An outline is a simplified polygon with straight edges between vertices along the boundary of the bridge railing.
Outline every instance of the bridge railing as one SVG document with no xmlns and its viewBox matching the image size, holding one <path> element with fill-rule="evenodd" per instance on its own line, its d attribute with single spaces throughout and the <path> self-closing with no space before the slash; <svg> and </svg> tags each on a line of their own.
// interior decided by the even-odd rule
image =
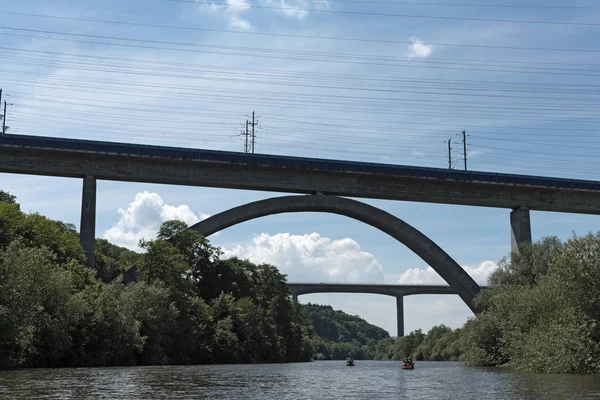
<svg viewBox="0 0 600 400">
<path fill-rule="evenodd" d="M 600 182 L 594 181 L 524 175 L 505 174 L 490 172 L 452 170 L 436 168 L 348 161 L 260 154 L 250 154 L 226 151 L 197 149 L 87 140 L 19 135 L 0 135 L 0 145 L 27 148 L 99 153 L 144 157 L 153 157 L 182 160 L 226 163 L 273 167 L 329 171 L 335 172 L 358 173 L 398 176 L 412 178 L 493 184 L 504 184 L 582 190 L 600 191 Z"/>
</svg>

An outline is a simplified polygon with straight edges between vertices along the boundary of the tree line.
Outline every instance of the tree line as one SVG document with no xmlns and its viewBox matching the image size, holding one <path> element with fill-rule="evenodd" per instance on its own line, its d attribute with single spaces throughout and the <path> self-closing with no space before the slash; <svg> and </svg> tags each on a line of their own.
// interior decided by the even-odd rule
<svg viewBox="0 0 600 400">
<path fill-rule="evenodd" d="M 317 338 L 309 319 L 290 298 L 285 277 L 273 265 L 258 265 L 236 258 L 221 260 L 222 252 L 180 221 L 167 221 L 161 227 L 156 240 L 142 242 L 145 253 L 140 255 L 102 240 L 97 241 L 96 270 L 85 267 L 85 258 L 75 227 L 40 215 L 23 213 L 14 196 L 0 190 L 0 368 L 99 366 L 165 364 L 287 362 L 311 360 Z M 142 272 L 139 281 L 125 287 L 118 278 L 120 273 L 135 262 Z"/>
<path fill-rule="evenodd" d="M 459 341 L 461 329 L 454 330 L 442 324 L 438 326 L 434 326 L 427 334 L 423 333 L 421 329 L 416 330 L 403 337 L 384 339 L 377 343 L 373 359 L 386 361 L 391 360 L 401 360 L 407 356 L 411 356 L 413 360 L 422 361 L 458 361 L 462 353 Z"/>
</svg>

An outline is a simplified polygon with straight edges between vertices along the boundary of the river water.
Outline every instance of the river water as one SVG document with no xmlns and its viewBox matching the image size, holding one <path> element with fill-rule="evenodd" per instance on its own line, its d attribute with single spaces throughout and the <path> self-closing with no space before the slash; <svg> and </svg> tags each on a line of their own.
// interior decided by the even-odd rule
<svg viewBox="0 0 600 400">
<path fill-rule="evenodd" d="M 344 361 L 323 361 L 310 363 L 288 364 L 143 367 L 58 369 L 44 369 L 0 372 L 0 398 L 13 399 L 209 399 L 367 399 L 371 400 L 384 399 L 478 399 L 600 399 L 600 376 L 546 375 L 518 373 L 502 369 L 469 368 L 452 362 L 416 362 L 415 370 L 400 370 L 400 362 L 357 361 L 355 367 L 346 367 Z"/>
</svg>

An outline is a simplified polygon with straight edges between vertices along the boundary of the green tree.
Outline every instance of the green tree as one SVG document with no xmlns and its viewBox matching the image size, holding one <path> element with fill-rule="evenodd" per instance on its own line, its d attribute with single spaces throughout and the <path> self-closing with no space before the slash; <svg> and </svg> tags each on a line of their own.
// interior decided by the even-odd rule
<svg viewBox="0 0 600 400">
<path fill-rule="evenodd" d="M 140 246 L 147 252 L 142 256 L 141 267 L 141 277 L 143 281 L 149 284 L 162 283 L 176 294 L 182 296 L 190 294 L 193 289 L 193 282 L 187 279 L 184 279 L 190 268 L 185 259 L 175 246 L 168 242 L 163 240 L 149 241 L 140 241 Z"/>
<path fill-rule="evenodd" d="M 512 255 L 490 279 L 491 289 L 479 295 L 477 301 L 485 305 L 485 311 L 467 323 L 459 336 L 463 351 L 462 359 L 470 365 L 509 365 L 518 369 L 539 372 L 566 372 L 589 373 L 600 370 L 600 295 L 600 235 L 590 234 L 584 237 L 574 237 L 565 243 L 561 243 L 555 238 L 546 238 L 522 249 L 522 255 Z"/>
<path fill-rule="evenodd" d="M 10 204 L 16 204 L 16 196 L 13 195 L 7 192 L 0 190 L 0 202 L 2 202 Z"/>
<path fill-rule="evenodd" d="M 141 262 L 142 256 L 139 254 L 128 249 L 114 245 L 104 239 L 96 239 L 96 245 L 95 268 L 97 272 L 97 277 L 107 283 L 112 281 L 118 276 L 133 265 Z"/>
<path fill-rule="evenodd" d="M 70 272 L 60 268 L 56 263 L 55 255 L 49 250 L 44 248 L 27 248 L 22 241 L 15 241 L 0 255 L 0 365 L 5 368 L 21 366 L 46 367 L 59 364 L 71 347 L 71 326 L 76 323 L 80 316 L 71 300 L 73 288 Z"/>
<path fill-rule="evenodd" d="M 178 329 L 178 323 L 179 311 L 171 298 L 169 290 L 163 282 L 157 282 L 152 285 L 141 283 L 133 285 L 125 289 L 122 296 L 122 305 L 125 309 L 125 315 L 131 315 L 133 320 L 139 321 L 139 332 L 143 346 L 137 359 L 140 364 L 156 365 L 178 363 L 188 360 L 177 359 L 182 356 L 175 351 L 177 347 L 179 338 Z"/>
<path fill-rule="evenodd" d="M 7 202 L 0 202 L 0 250 L 4 249 L 7 246 L 13 241 L 21 237 L 26 230 L 25 226 L 26 224 L 26 215 L 20 211 L 19 205 Z"/>
</svg>

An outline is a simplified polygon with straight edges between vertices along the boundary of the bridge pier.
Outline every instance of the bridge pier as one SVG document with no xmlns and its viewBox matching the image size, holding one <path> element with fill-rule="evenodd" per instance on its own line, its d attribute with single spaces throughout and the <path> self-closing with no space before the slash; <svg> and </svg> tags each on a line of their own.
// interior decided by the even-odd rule
<svg viewBox="0 0 600 400">
<path fill-rule="evenodd" d="M 404 312 L 403 301 L 403 297 L 405 296 L 398 296 L 396 297 L 397 309 L 397 336 L 400 337 L 404 336 L 404 317 L 403 310 Z"/>
<path fill-rule="evenodd" d="M 530 212 L 528 208 L 524 207 L 520 207 L 512 210 L 510 215 L 511 231 L 511 252 L 517 254 L 519 253 L 519 245 L 526 243 L 531 243 L 532 239 L 530 217 Z"/>
<path fill-rule="evenodd" d="M 97 191 L 96 178 L 92 176 L 86 176 L 83 181 L 82 206 L 80 232 L 80 243 L 84 250 L 87 258 L 87 267 L 94 267 L 95 263 L 95 240 L 96 218 L 96 195 Z"/>
<path fill-rule="evenodd" d="M 292 294 L 293 302 L 296 303 L 298 302 L 298 295 L 295 293 Z"/>
</svg>

